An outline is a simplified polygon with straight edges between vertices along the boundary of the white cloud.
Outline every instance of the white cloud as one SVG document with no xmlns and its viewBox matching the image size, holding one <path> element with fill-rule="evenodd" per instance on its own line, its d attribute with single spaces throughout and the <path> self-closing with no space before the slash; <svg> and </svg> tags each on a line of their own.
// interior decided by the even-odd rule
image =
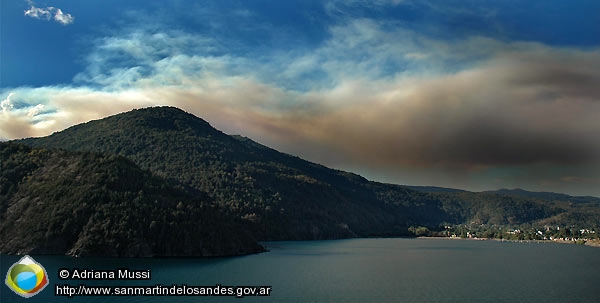
<svg viewBox="0 0 600 303">
<path fill-rule="evenodd" d="M 74 22 L 74 18 L 71 14 L 67 13 L 63 13 L 63 12 L 61 9 L 57 8 L 54 16 L 54 20 L 64 25 L 66 25 L 70 24 Z"/>
<path fill-rule="evenodd" d="M 327 12 L 331 15 L 336 15 L 340 16 L 350 14 L 350 15 L 355 14 L 356 10 L 361 11 L 367 9 L 387 9 L 388 7 L 392 7 L 397 6 L 401 4 L 405 4 L 406 0 L 329 0 L 325 2 L 324 6 Z"/>
<path fill-rule="evenodd" d="M 34 107 L 29 109 L 28 112 L 27 116 L 28 118 L 32 118 L 38 115 L 43 110 L 45 106 L 43 104 L 39 104 L 35 106 Z"/>
<path fill-rule="evenodd" d="M 32 2 L 28 2 L 30 3 L 30 8 L 24 11 L 24 15 L 30 17 L 38 19 L 53 20 L 64 25 L 68 25 L 74 22 L 74 17 L 69 13 L 64 13 L 60 8 L 50 7 L 42 8 L 36 7 Z"/>
<path fill-rule="evenodd" d="M 30 17 L 39 19 L 44 18 L 47 20 L 49 20 L 51 16 L 51 10 L 50 12 L 51 7 L 45 8 L 39 8 L 31 5 L 30 9 L 26 10 L 24 13 L 25 16 L 29 16 Z"/>
<path fill-rule="evenodd" d="M 2 110 L 3 114 L 7 114 L 14 106 L 10 100 L 14 93 L 10 92 L 5 99 L 0 102 L 0 107 Z"/>
</svg>

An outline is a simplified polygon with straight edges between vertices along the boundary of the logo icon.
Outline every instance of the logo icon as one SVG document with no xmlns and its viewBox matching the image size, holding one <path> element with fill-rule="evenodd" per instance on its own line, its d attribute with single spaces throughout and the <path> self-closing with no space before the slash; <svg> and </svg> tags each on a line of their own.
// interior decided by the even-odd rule
<svg viewBox="0 0 600 303">
<path fill-rule="evenodd" d="M 48 284 L 47 274 L 44 268 L 32 258 L 26 255 L 16 263 L 8 270 L 5 283 L 11 289 L 16 293 L 26 298 L 32 297 L 45 288 Z"/>
</svg>

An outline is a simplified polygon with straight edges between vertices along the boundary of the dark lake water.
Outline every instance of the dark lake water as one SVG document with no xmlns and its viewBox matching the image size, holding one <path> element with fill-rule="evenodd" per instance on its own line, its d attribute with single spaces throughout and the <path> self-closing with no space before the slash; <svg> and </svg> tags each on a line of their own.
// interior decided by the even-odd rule
<svg viewBox="0 0 600 303">
<path fill-rule="evenodd" d="M 440 239 L 353 239 L 334 241 L 276 242 L 265 243 L 271 252 L 243 257 L 208 259 L 77 259 L 60 256 L 31 256 L 42 264 L 48 273 L 50 283 L 40 294 L 28 299 L 20 298 L 4 285 L 0 285 L 0 302 L 272 302 L 545 302 L 600 302 L 600 248 L 550 243 L 518 243 Z M 54 285 L 64 283 L 94 285 L 161 285 L 186 284 L 192 286 L 213 286 L 217 284 L 232 286 L 272 286 L 271 297 L 107 297 L 54 297 Z M 62 281 L 58 279 L 58 268 L 116 269 L 124 267 L 134 269 L 151 269 L 151 281 Z M 0 259 L 2 282 L 4 282 L 8 268 L 21 257 L 2 255 Z"/>
</svg>

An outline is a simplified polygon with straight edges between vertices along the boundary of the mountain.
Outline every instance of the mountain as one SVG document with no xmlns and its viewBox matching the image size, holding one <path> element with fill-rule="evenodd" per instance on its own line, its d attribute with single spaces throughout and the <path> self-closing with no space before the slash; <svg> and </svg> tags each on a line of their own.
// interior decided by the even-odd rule
<svg viewBox="0 0 600 303">
<path fill-rule="evenodd" d="M 161 107 L 137 110 L 78 125 L 44 138 L 21 140 L 26 144 L 37 147 L 116 154 L 127 158 L 156 175 L 179 182 L 204 193 L 235 216 L 249 222 L 252 233 L 262 240 L 305 239 L 324 239 L 387 234 L 402 235 L 407 234 L 407 216 L 413 210 L 381 201 L 376 185 L 357 175 L 335 170 L 275 151 L 246 138 L 227 135 L 215 129 L 201 119 L 173 107 Z M 434 207 L 426 215 L 422 214 L 422 221 L 433 223 L 445 218 L 427 219 L 431 217 L 445 215 Z M 415 193 L 406 189 L 395 190 L 396 201 Z"/>
<path fill-rule="evenodd" d="M 241 224 L 224 215 L 210 203 L 204 201 L 201 194 L 154 176 L 123 157 L 103 154 L 37 149 L 10 143 L 0 143 L 0 252 L 12 254 L 68 254 L 78 256 L 132 257 L 171 256 L 212 256 L 235 255 L 264 251 L 244 229 Z"/>
<path fill-rule="evenodd" d="M 552 201 L 572 203 L 590 203 L 600 205 L 600 198 L 589 196 L 573 196 L 559 193 L 547 192 L 533 192 L 516 188 L 518 189 L 503 189 L 492 191 L 485 191 L 488 193 L 493 193 L 512 196 L 531 198 L 548 201 Z"/>
<path fill-rule="evenodd" d="M 223 210 L 225 215 L 245 222 L 246 230 L 259 240 L 296 240 L 378 236 L 402 236 L 418 234 L 415 228 L 420 226 L 433 230 L 443 230 L 444 226 L 465 224 L 514 225 L 576 222 L 587 227 L 600 227 L 598 207 L 570 205 L 566 203 L 493 193 L 477 193 L 428 187 L 415 188 L 369 181 L 358 175 L 328 168 L 272 149 L 244 137 L 226 135 L 199 118 L 174 107 L 155 107 L 132 111 L 74 126 L 46 137 L 25 139 L 18 142 L 37 148 L 55 149 L 116 155 L 129 159 L 142 169 L 171 182 L 193 189 Z"/>
<path fill-rule="evenodd" d="M 414 186 L 404 185 L 407 187 L 414 190 L 422 192 L 433 193 L 455 193 L 466 192 L 465 190 L 449 188 L 440 187 L 432 186 Z"/>
<path fill-rule="evenodd" d="M 517 197 L 541 200 L 551 202 L 583 203 L 587 203 L 600 205 L 600 198 L 589 196 L 573 196 L 561 193 L 547 192 L 533 192 L 518 188 L 514 189 L 504 189 L 484 191 L 481 194 L 494 194 Z M 414 186 L 404 185 L 407 187 L 421 192 L 432 193 L 466 193 L 466 190 L 432 186 Z"/>
</svg>

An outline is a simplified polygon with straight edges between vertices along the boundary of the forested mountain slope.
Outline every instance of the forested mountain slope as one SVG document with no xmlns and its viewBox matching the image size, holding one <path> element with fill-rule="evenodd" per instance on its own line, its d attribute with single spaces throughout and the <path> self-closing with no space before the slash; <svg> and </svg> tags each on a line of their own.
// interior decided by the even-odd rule
<svg viewBox="0 0 600 303">
<path fill-rule="evenodd" d="M 354 174 L 335 170 L 282 153 L 243 137 L 227 135 L 215 129 L 201 119 L 174 107 L 155 107 L 132 111 L 74 126 L 47 137 L 26 139 L 20 142 L 36 147 L 107 153 L 125 157 L 156 175 L 188 186 L 207 196 L 234 217 L 246 221 L 250 232 L 257 238 L 263 240 L 325 239 L 350 237 L 414 235 L 414 226 L 424 226 L 436 230 L 446 225 L 473 223 L 507 225 L 536 224 L 545 220 L 559 220 L 577 217 L 585 218 L 585 224 L 598 226 L 598 217 L 582 216 L 591 209 L 581 209 L 561 202 L 551 202 L 519 196 L 490 193 L 474 193 L 457 190 L 436 190 L 432 192 L 401 186 L 372 182 Z"/>
<path fill-rule="evenodd" d="M 217 208 L 198 192 L 154 176 L 138 167 L 130 161 L 120 156 L 83 152 L 37 149 L 12 143 L 0 143 L 0 252 L 14 254 L 63 254 L 119 257 L 182 256 L 218 256 L 243 254 L 259 252 L 263 249 L 244 228 L 242 223 L 222 214 Z"/>
</svg>

